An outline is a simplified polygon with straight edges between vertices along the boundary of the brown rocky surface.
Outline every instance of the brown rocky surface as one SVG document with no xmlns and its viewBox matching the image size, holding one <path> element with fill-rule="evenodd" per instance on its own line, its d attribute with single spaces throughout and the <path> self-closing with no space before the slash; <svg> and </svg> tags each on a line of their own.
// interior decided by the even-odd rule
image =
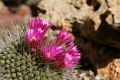
<svg viewBox="0 0 120 80">
<path fill-rule="evenodd" d="M 84 19 L 85 21 L 87 17 L 91 18 L 94 21 L 95 25 L 94 23 L 94 28 L 96 31 L 99 27 L 99 26 L 101 23 L 100 15 L 104 13 L 106 10 L 110 10 L 111 12 L 112 13 L 107 16 L 111 16 L 112 14 L 115 16 L 113 16 L 106 21 L 110 22 L 111 24 L 115 23 L 119 23 L 119 19 L 120 19 L 118 16 L 119 16 L 119 5 L 120 1 L 118 0 L 114 0 L 113 2 L 110 0 L 62 0 L 64 1 L 59 0 L 55 1 L 57 0 L 40 0 L 39 4 L 38 5 L 38 9 L 39 7 L 41 11 L 42 10 L 39 14 L 39 16 L 49 21 L 55 25 L 55 26 L 62 27 L 62 26 L 68 28 L 68 30 L 72 30 L 73 29 L 69 28 L 73 26 L 72 23 L 77 22 L 81 24 L 82 24 Z M 115 27 L 117 27 L 116 25 Z"/>
<path fill-rule="evenodd" d="M 120 59 L 116 59 L 112 61 L 111 60 L 111 64 L 110 62 L 105 68 L 102 68 L 98 69 L 99 74 L 104 76 L 105 78 L 106 76 L 106 80 L 119 80 L 120 78 Z"/>
<path fill-rule="evenodd" d="M 13 23 L 18 24 L 23 23 L 26 16 L 27 16 L 31 15 L 31 11 L 29 7 L 25 5 L 21 5 L 18 9 L 16 13 L 11 12 L 8 7 L 6 7 L 1 1 L 0 4 L 0 27 L 7 28 L 13 27 L 12 26 Z"/>
<path fill-rule="evenodd" d="M 69 28 L 74 25 L 71 24 L 74 23 L 76 21 L 81 24 L 83 23 L 83 19 L 84 20 L 88 17 L 89 17 L 93 20 L 94 20 L 96 26 L 95 27 L 96 30 L 99 26 L 100 22 L 99 15 L 105 12 L 108 8 L 106 3 L 105 0 L 98 0 L 100 1 L 92 0 L 62 0 L 64 1 L 59 0 L 55 1 L 57 0 L 41 0 L 38 5 L 38 6 L 40 9 L 45 11 L 45 13 L 41 12 L 40 11 L 39 16 L 45 19 L 46 19 L 52 23 L 56 26 L 60 26 L 58 27 L 64 26 Z M 70 30 L 72 29 L 67 29 Z"/>
<path fill-rule="evenodd" d="M 56 26 L 62 27 L 60 26 L 62 26 L 68 29 L 68 30 L 72 30 L 71 29 L 70 27 L 72 26 L 71 23 L 75 21 L 82 22 L 86 16 L 86 13 L 82 10 L 84 10 L 82 7 L 78 8 L 73 4 L 78 4 L 79 6 L 83 6 L 80 4 L 83 4 L 82 1 L 76 0 L 61 0 L 63 1 L 59 0 L 55 1 L 57 0 L 41 0 L 41 1 L 38 5 L 39 8 L 45 11 L 45 13 L 39 13 L 39 16 L 49 21 Z"/>
</svg>

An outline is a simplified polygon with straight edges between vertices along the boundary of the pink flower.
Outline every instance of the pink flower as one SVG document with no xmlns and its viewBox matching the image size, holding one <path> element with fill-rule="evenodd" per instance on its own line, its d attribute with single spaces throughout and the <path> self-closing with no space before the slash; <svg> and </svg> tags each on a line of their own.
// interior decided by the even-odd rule
<svg viewBox="0 0 120 80">
<path fill-rule="evenodd" d="M 45 34 L 46 32 L 51 26 L 51 24 L 39 18 L 35 18 L 34 20 L 34 18 L 30 20 L 28 24 L 29 28 L 32 29 L 39 29 L 43 31 Z"/>
<path fill-rule="evenodd" d="M 62 53 L 63 51 L 63 49 L 59 46 L 54 45 L 50 46 L 45 46 L 42 50 L 44 58 L 48 60 L 54 60 L 56 56 L 57 55 Z"/>
<path fill-rule="evenodd" d="M 39 30 L 29 29 L 27 33 L 27 39 L 29 43 L 33 43 L 33 44 L 37 43 L 41 43 L 45 38 L 42 34 L 43 34 L 42 31 Z"/>
<path fill-rule="evenodd" d="M 71 69 L 75 64 L 79 62 L 81 56 L 80 55 L 80 54 L 77 49 L 76 46 L 75 47 L 72 41 L 69 45 L 68 49 L 61 54 L 59 54 L 55 57 L 55 61 L 57 66 L 63 68 L 67 68 Z"/>
<path fill-rule="evenodd" d="M 68 53 L 67 52 L 64 56 L 63 63 L 65 68 L 72 68 L 74 65 L 73 57 Z"/>
<path fill-rule="evenodd" d="M 51 25 L 47 22 L 39 18 L 35 18 L 34 20 L 34 18 L 30 20 L 28 24 L 28 30 L 26 34 L 27 34 L 27 39 L 29 43 L 36 44 L 41 43 L 43 40 L 44 42 L 45 36 L 46 31 L 50 28 Z"/>
<path fill-rule="evenodd" d="M 70 43 L 70 44 L 67 52 L 72 56 L 74 63 L 78 63 L 79 59 L 80 61 L 81 55 L 78 51 L 76 45 L 75 47 L 73 42 Z"/>
<path fill-rule="evenodd" d="M 69 68 L 70 69 L 74 66 L 72 56 L 70 54 L 66 53 L 64 54 L 58 54 L 55 59 L 55 63 L 58 67 L 63 68 Z"/>
<path fill-rule="evenodd" d="M 51 26 L 52 25 L 47 22 L 41 19 L 37 18 L 34 18 L 30 20 L 28 24 L 28 30 L 26 34 L 26 37 L 29 43 L 32 48 L 33 53 L 34 52 L 41 53 L 41 54 L 44 58 L 44 59 L 48 61 L 53 62 L 59 67 L 63 68 L 67 68 L 71 69 L 74 65 L 78 63 L 81 57 L 81 55 L 78 51 L 77 47 L 75 46 L 73 42 L 73 38 L 71 34 L 68 31 L 64 30 L 60 30 L 60 31 L 57 37 L 57 41 L 56 38 L 54 38 L 55 42 L 50 42 L 49 40 L 45 40 L 47 39 L 45 38 L 50 39 L 51 36 L 45 36 L 45 35 L 47 31 Z"/>
<path fill-rule="evenodd" d="M 57 44 L 61 44 L 65 43 L 65 44 L 69 42 L 73 41 L 71 34 L 67 31 L 65 30 L 60 30 L 60 31 L 57 38 Z"/>
</svg>

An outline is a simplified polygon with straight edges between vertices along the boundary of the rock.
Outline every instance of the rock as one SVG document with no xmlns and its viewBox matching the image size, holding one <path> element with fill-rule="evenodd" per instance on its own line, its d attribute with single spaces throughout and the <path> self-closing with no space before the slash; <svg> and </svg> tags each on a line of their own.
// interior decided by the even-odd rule
<svg viewBox="0 0 120 80">
<path fill-rule="evenodd" d="M 21 7 L 22 6 L 24 5 L 24 8 L 27 6 L 32 13 L 31 12 L 32 16 L 37 17 L 39 10 L 37 7 L 37 4 L 41 1 L 39 0 L 33 0 L 35 1 L 31 0 L 1 0 L 4 4 L 9 10 L 10 11 L 15 13 L 18 12 L 18 11 Z M 26 12 L 25 10 L 24 14 Z M 23 13 L 23 12 L 22 11 L 22 13 Z"/>
<path fill-rule="evenodd" d="M 81 40 L 78 41 L 80 45 L 77 47 L 80 47 L 82 53 L 83 53 L 82 55 L 82 59 L 85 59 L 89 61 L 93 66 L 88 65 L 88 66 L 84 66 L 84 68 L 86 67 L 87 69 L 91 68 L 90 69 L 95 72 L 96 71 L 98 75 L 101 75 L 105 77 L 105 80 L 110 80 L 109 78 L 111 77 L 111 80 L 115 80 L 114 78 L 116 77 L 116 74 L 118 79 L 119 80 L 119 76 L 118 75 L 120 74 L 119 71 L 119 64 L 120 66 L 119 59 L 117 62 L 116 60 L 120 58 L 120 50 L 113 47 L 108 46 L 92 42 L 89 41 L 84 38 L 83 39 L 84 40 L 81 45 Z M 114 76 L 114 72 L 116 73 Z"/>
<path fill-rule="evenodd" d="M 101 76 L 97 75 L 95 78 L 95 80 L 105 80 L 105 78 Z"/>
<path fill-rule="evenodd" d="M 107 65 L 107 67 L 106 68 L 98 69 L 99 74 L 104 76 L 107 80 L 119 80 L 120 78 L 120 59 L 116 59 L 112 61 Z"/>
<path fill-rule="evenodd" d="M 116 59 L 112 61 L 109 66 L 110 74 L 109 75 L 110 79 L 117 80 L 119 80 L 120 78 L 120 59 Z"/>
<path fill-rule="evenodd" d="M 105 2 L 105 0 L 97 0 L 99 1 L 95 0 L 88 1 L 86 0 L 63 0 L 65 1 L 57 0 L 58 1 L 54 0 L 41 0 L 38 5 L 38 6 L 40 9 L 45 11 L 45 13 L 40 12 L 39 15 L 41 17 L 49 21 L 56 26 L 62 27 L 63 26 L 67 27 L 68 30 L 72 30 L 71 29 L 70 27 L 72 26 L 73 27 L 72 23 L 77 22 L 81 24 L 84 22 L 82 21 L 86 19 L 86 17 L 90 17 L 93 21 L 94 19 L 95 25 L 95 29 L 97 30 L 99 26 L 100 22 L 99 15 L 103 13 L 107 10 L 107 6 Z M 94 17 L 95 16 L 97 17 Z"/>
<path fill-rule="evenodd" d="M 26 0 L 26 4 L 29 5 L 36 5 L 42 0 L 33 0 L 35 1 L 31 0 Z"/>
<path fill-rule="evenodd" d="M 11 12 L 5 5 L 3 5 L 3 9 L 0 9 L 0 29 L 1 27 L 4 28 L 8 28 L 12 27 L 12 25 L 13 23 L 18 24 L 24 23 L 25 18 L 31 15 L 31 11 L 29 7 L 25 5 L 21 5 L 16 13 Z"/>
<path fill-rule="evenodd" d="M 95 22 L 89 19 L 90 20 L 86 20 L 84 25 L 82 25 L 84 26 L 80 28 L 81 35 L 82 35 L 86 38 L 95 42 L 106 45 L 112 46 L 120 49 L 120 44 L 119 40 L 120 42 L 119 33 L 119 29 L 115 29 L 113 28 L 114 26 L 107 23 L 106 20 L 105 15 L 107 17 L 108 14 L 109 16 L 109 12 L 110 11 L 106 12 L 99 17 L 101 17 L 101 21 L 102 21 L 97 31 L 94 29 L 95 23 Z M 118 27 L 120 26 L 119 24 Z"/>
<path fill-rule="evenodd" d="M 39 16 L 49 21 L 56 26 L 62 27 L 63 26 L 67 28 L 68 30 L 72 30 L 71 29 L 70 27 L 72 26 L 71 23 L 75 21 L 82 22 L 82 20 L 84 20 L 86 16 L 86 13 L 84 12 L 82 7 L 80 7 L 82 3 L 82 1 L 80 0 L 61 0 L 63 1 L 59 0 L 55 1 L 57 0 L 41 0 L 41 1 L 38 5 L 39 8 L 46 11 L 46 13 L 39 13 Z M 79 4 L 77 5 L 81 8 L 76 8 L 75 4 Z"/>
<path fill-rule="evenodd" d="M 114 23 L 120 23 L 120 13 L 119 8 L 120 10 L 120 5 L 115 5 L 117 6 L 112 7 L 109 9 L 114 16 L 113 15 Z"/>
<path fill-rule="evenodd" d="M 1 11 L 4 7 L 4 5 L 2 1 L 0 1 L 0 9 Z"/>
<path fill-rule="evenodd" d="M 120 5 L 120 1 L 118 0 L 113 0 L 115 1 L 111 0 L 106 0 L 108 5 L 108 7 L 111 7 L 109 8 L 116 6 L 116 5 Z"/>
<path fill-rule="evenodd" d="M 105 13 L 106 10 L 111 10 L 112 12 L 110 13 L 112 14 L 116 11 L 112 11 L 112 9 L 113 7 L 110 7 L 111 9 L 109 9 L 108 5 L 110 4 L 110 1 L 100 0 L 90 0 L 92 1 L 84 0 L 63 0 L 65 1 L 57 0 L 58 1 L 54 0 L 41 0 L 38 5 L 38 8 L 41 8 L 39 9 L 45 11 L 43 13 L 42 11 L 39 14 L 39 16 L 49 21 L 53 24 L 54 24 L 54 26 L 62 27 L 66 29 L 71 31 L 72 29 L 70 28 L 75 26 L 71 23 L 78 22 L 80 24 L 82 24 L 85 19 L 86 21 L 86 17 L 88 17 L 94 21 L 94 26 L 93 26 L 95 30 L 95 31 L 99 28 L 100 24 L 102 24 L 101 22 L 100 15 L 104 13 Z M 109 18 L 108 21 L 108 22 L 112 22 L 113 20 L 113 18 Z M 115 17 L 118 18 L 116 14 L 115 13 Z M 118 13 L 119 8 L 117 11 Z M 114 3 L 116 3 L 115 0 Z"/>
</svg>

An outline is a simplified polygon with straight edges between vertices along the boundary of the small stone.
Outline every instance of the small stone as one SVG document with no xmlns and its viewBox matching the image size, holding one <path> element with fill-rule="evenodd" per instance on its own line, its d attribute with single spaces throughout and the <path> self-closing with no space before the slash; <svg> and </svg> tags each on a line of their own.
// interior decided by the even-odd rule
<svg viewBox="0 0 120 80">
<path fill-rule="evenodd" d="M 95 78 L 97 80 L 101 80 L 101 77 L 97 75 Z"/>
<path fill-rule="evenodd" d="M 82 73 L 81 72 L 80 77 L 82 77 L 86 76 L 86 73 Z"/>
<path fill-rule="evenodd" d="M 91 71 L 89 71 L 89 74 L 92 76 L 95 74 Z"/>
<path fill-rule="evenodd" d="M 90 80 L 89 77 L 85 76 L 84 79 L 85 80 Z"/>
</svg>

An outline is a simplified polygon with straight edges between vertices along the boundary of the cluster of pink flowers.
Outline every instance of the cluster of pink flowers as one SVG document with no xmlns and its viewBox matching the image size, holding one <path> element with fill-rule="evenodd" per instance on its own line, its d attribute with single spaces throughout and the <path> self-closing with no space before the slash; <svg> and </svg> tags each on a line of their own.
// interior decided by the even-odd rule
<svg viewBox="0 0 120 80">
<path fill-rule="evenodd" d="M 63 29 L 59 31 L 59 33 L 54 37 L 56 37 L 52 43 L 51 42 L 47 42 L 47 39 L 50 39 L 50 36 L 47 36 L 46 34 L 48 30 L 51 26 L 52 25 L 47 22 L 42 20 L 43 19 L 37 18 L 33 18 L 35 19 L 31 19 L 28 24 L 29 28 L 28 26 L 27 37 L 27 39 L 30 45 L 30 46 L 34 47 L 36 51 L 40 52 L 46 61 L 54 62 L 55 65 L 62 68 L 71 68 L 76 64 L 79 62 L 80 58 L 81 57 L 79 52 L 78 51 L 76 46 L 74 45 L 72 36 L 71 35 L 68 31 L 64 30 Z M 46 43 L 48 44 L 45 44 Z"/>
</svg>

